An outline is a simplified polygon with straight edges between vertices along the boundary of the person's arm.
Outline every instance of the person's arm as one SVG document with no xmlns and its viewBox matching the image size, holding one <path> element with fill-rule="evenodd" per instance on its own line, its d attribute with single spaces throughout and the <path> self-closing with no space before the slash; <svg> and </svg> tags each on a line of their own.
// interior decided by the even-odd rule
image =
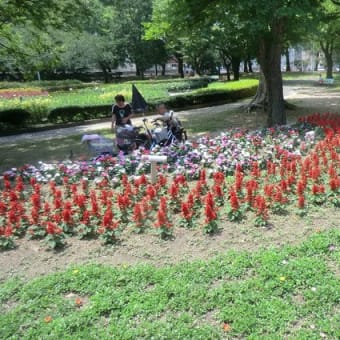
<svg viewBox="0 0 340 340">
<path fill-rule="evenodd" d="M 115 131 L 116 121 L 116 116 L 113 112 L 112 116 L 111 129 L 113 131 Z"/>
<path fill-rule="evenodd" d="M 116 123 L 116 118 L 117 120 L 116 115 L 114 110 L 115 108 L 115 106 L 113 106 L 112 109 L 112 115 L 111 126 L 111 130 L 114 131 L 115 131 Z"/>
</svg>

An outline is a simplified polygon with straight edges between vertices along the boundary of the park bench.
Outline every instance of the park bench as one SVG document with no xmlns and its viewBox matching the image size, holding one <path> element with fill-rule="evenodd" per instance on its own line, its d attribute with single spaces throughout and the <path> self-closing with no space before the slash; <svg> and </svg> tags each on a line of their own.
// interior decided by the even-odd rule
<svg viewBox="0 0 340 340">
<path fill-rule="evenodd" d="M 112 77 L 116 79 L 120 79 L 122 77 L 123 73 L 124 72 L 114 72 L 113 74 L 112 72 Z"/>
<path fill-rule="evenodd" d="M 334 79 L 332 78 L 326 78 L 324 81 L 325 84 L 328 85 L 333 85 L 334 83 Z"/>
</svg>

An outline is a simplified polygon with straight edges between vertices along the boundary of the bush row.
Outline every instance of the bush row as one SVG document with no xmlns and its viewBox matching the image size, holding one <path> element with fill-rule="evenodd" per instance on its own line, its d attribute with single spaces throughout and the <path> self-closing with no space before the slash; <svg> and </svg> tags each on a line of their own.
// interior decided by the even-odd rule
<svg viewBox="0 0 340 340">
<path fill-rule="evenodd" d="M 201 91 L 199 90 L 194 93 L 183 95 L 179 95 L 151 102 L 149 102 L 149 111 L 154 111 L 157 105 L 162 102 L 174 109 L 180 109 L 192 106 L 196 106 L 208 104 L 213 105 L 217 103 L 226 103 L 253 96 L 256 92 L 257 85 L 249 88 L 244 89 L 225 91 L 227 90 L 207 90 Z M 111 113 L 111 105 L 96 105 L 94 106 L 72 106 L 62 107 L 51 110 L 48 114 L 48 123 L 59 123 L 74 122 L 100 118 L 110 117 Z M 33 114 L 26 110 L 20 109 L 9 109 L 7 110 L 0 111 L 0 130 L 10 129 L 14 129 L 34 124 Z"/>
</svg>

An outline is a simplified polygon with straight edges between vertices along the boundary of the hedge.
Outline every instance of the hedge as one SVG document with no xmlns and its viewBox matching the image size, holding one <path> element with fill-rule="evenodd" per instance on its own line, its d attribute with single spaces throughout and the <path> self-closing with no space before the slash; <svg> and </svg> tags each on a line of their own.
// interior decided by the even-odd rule
<svg viewBox="0 0 340 340">
<path fill-rule="evenodd" d="M 148 103 L 150 112 L 155 111 L 156 107 L 159 103 L 164 103 L 173 109 L 181 109 L 196 106 L 200 106 L 208 104 L 213 105 L 235 101 L 255 95 L 257 86 L 254 86 L 249 88 L 236 90 L 216 90 L 212 89 L 196 90 L 195 93 L 179 95 L 158 100 Z M 109 117 L 111 116 L 111 105 L 96 105 L 92 106 L 71 106 L 61 107 L 51 110 L 48 115 L 48 123 L 57 123 L 74 122 Z M 0 111 L 0 130 L 4 130 L 10 128 L 14 129 L 20 127 L 25 127 L 30 122 L 32 122 L 30 112 L 22 109 L 10 109 L 6 110 Z"/>
<path fill-rule="evenodd" d="M 207 104 L 215 105 L 217 103 L 226 103 L 231 102 L 250 97 L 255 95 L 258 86 L 254 86 L 249 88 L 229 91 L 223 90 L 210 90 L 196 91 L 195 93 L 183 95 L 179 95 L 171 97 L 163 101 L 159 101 L 152 103 L 150 103 L 150 107 L 153 108 L 161 102 L 174 109 L 179 109 L 192 106 L 197 106 Z"/>
<path fill-rule="evenodd" d="M 0 129 L 5 129 L 13 127 L 17 127 L 16 128 L 25 126 L 30 119 L 31 115 L 30 112 L 27 111 L 23 109 L 7 109 L 9 110 L 0 111 Z"/>
<path fill-rule="evenodd" d="M 80 121 L 93 119 L 107 117 L 111 116 L 111 105 L 95 105 L 93 106 L 70 106 L 62 107 L 51 110 L 48 116 L 48 121 L 55 123 L 61 122 Z"/>
</svg>

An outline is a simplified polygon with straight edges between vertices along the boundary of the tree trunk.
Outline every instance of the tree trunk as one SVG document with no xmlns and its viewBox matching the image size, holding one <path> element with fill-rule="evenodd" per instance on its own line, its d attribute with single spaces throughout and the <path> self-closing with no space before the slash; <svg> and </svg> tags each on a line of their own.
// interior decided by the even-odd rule
<svg viewBox="0 0 340 340">
<path fill-rule="evenodd" d="M 253 73 L 252 65 L 253 65 L 251 60 L 249 57 L 248 62 L 248 67 L 249 73 Z"/>
<path fill-rule="evenodd" d="M 175 56 L 177 60 L 178 64 L 178 73 L 182 79 L 183 77 L 184 79 L 184 66 L 183 55 L 179 53 L 176 53 Z"/>
<path fill-rule="evenodd" d="M 286 72 L 291 72 L 290 58 L 289 49 L 290 48 L 286 48 L 285 50 L 286 66 Z"/>
<path fill-rule="evenodd" d="M 314 71 L 317 72 L 318 70 L 319 62 L 320 52 L 318 51 L 315 56 L 316 56 L 315 66 L 314 67 Z"/>
<path fill-rule="evenodd" d="M 162 64 L 161 66 L 162 68 L 161 75 L 164 76 L 165 76 L 166 72 L 166 64 Z"/>
<path fill-rule="evenodd" d="M 155 72 L 156 78 L 158 75 L 158 66 L 159 65 L 155 64 Z"/>
<path fill-rule="evenodd" d="M 100 67 L 102 70 L 104 78 L 104 82 L 107 83 L 109 83 L 110 79 L 109 78 L 109 74 L 107 70 L 106 65 L 102 64 L 100 64 Z"/>
<path fill-rule="evenodd" d="M 286 124 L 286 115 L 283 94 L 283 88 L 281 68 L 281 55 L 282 47 L 280 39 L 283 27 L 279 20 L 274 24 L 271 38 L 264 38 L 260 40 L 259 53 L 259 62 L 261 66 L 265 80 L 268 94 L 267 122 L 268 126 L 281 125 Z"/>
<path fill-rule="evenodd" d="M 244 65 L 243 72 L 245 73 L 249 73 L 248 64 L 247 60 L 244 60 L 243 65 L 244 63 L 243 67 Z"/>
<path fill-rule="evenodd" d="M 327 67 L 327 73 L 326 78 L 328 79 L 333 78 L 333 58 L 332 54 L 327 54 L 329 55 L 325 55 Z"/>
<path fill-rule="evenodd" d="M 321 48 L 325 56 L 326 62 L 327 73 L 326 78 L 331 79 L 329 78 L 333 78 L 333 58 L 334 44 L 334 40 L 330 40 L 332 41 L 327 41 L 325 44 L 322 40 L 320 43 Z"/>
<path fill-rule="evenodd" d="M 257 91 L 255 95 L 252 99 L 250 103 L 245 106 L 245 109 L 249 112 L 257 109 L 259 108 L 264 110 L 262 111 L 266 111 L 268 104 L 268 95 L 266 83 L 262 70 L 260 69 L 259 85 L 258 86 Z"/>
<path fill-rule="evenodd" d="M 231 59 L 231 63 L 233 74 L 233 79 L 234 81 L 238 81 L 240 78 L 240 65 L 241 61 L 239 57 L 232 57 Z"/>
</svg>

